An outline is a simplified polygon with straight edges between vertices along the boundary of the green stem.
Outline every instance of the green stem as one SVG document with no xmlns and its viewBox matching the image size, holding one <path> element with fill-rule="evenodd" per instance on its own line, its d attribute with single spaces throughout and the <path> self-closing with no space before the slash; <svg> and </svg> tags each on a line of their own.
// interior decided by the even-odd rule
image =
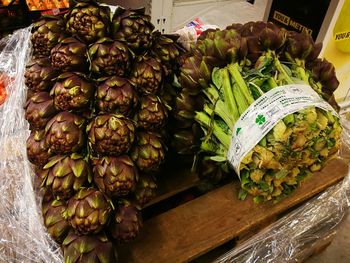
<svg viewBox="0 0 350 263">
<path fill-rule="evenodd" d="M 206 112 L 211 118 L 212 120 L 213 118 L 214 111 L 212 110 L 208 104 L 205 104 L 203 109 L 205 113 Z"/>
<path fill-rule="evenodd" d="M 274 64 L 278 72 L 283 75 L 283 79 L 288 83 L 286 84 L 293 84 L 294 82 L 288 74 L 287 74 L 282 65 L 278 59 L 279 58 L 275 57 L 274 62 Z"/>
<path fill-rule="evenodd" d="M 208 152 L 212 154 L 214 154 L 218 156 L 226 157 L 227 155 L 227 150 L 219 143 L 215 142 L 211 140 L 206 140 L 201 143 L 201 149 L 206 152 Z"/>
<path fill-rule="evenodd" d="M 241 90 L 238 86 L 236 82 L 234 85 L 233 92 L 238 108 L 238 110 L 241 116 L 244 113 L 249 106 L 249 105 L 244 95 Z"/>
<path fill-rule="evenodd" d="M 295 60 L 296 60 L 297 67 L 296 71 L 298 74 L 299 78 L 305 82 L 305 83 L 309 84 L 309 77 L 305 70 L 305 65 L 304 61 L 300 60 L 296 58 Z"/>
<path fill-rule="evenodd" d="M 238 110 L 236 102 L 233 94 L 228 70 L 225 68 L 224 68 L 220 70 L 220 71 L 222 78 L 222 88 L 224 92 L 224 101 L 228 108 L 230 113 L 233 115 L 233 120 L 238 120 L 240 116 Z"/>
<path fill-rule="evenodd" d="M 218 125 L 215 120 L 213 122 L 211 119 L 205 112 L 196 112 L 195 119 L 200 125 L 205 127 L 208 129 L 212 129 L 212 131 L 215 136 L 223 145 L 226 149 L 228 149 L 230 144 L 231 138 L 230 133 L 226 131 L 222 130 L 224 129 Z"/>
<path fill-rule="evenodd" d="M 283 77 L 283 78 L 287 83 L 288 84 L 294 84 L 294 81 L 292 79 L 285 70 L 282 65 L 274 51 L 269 50 L 266 52 L 266 56 L 271 56 L 273 58 L 274 64 L 274 65 L 277 70 Z"/>
<path fill-rule="evenodd" d="M 210 85 L 210 87 L 204 90 L 204 92 L 206 96 L 214 107 L 214 113 L 218 116 L 224 120 L 229 127 L 233 127 L 236 121 L 237 120 L 233 118 L 236 117 L 231 113 L 226 104 L 221 100 L 220 99 L 220 95 L 218 91 L 214 85 Z"/>
<path fill-rule="evenodd" d="M 267 82 L 271 88 L 271 89 L 277 87 L 278 86 L 275 80 L 273 79 L 275 78 L 270 77 L 267 81 Z"/>
<path fill-rule="evenodd" d="M 220 100 L 216 103 L 214 111 L 216 115 L 217 115 L 224 120 L 224 121 L 228 126 L 232 128 L 237 120 L 232 119 L 235 117 L 231 114 L 230 115 L 229 109 L 228 111 L 226 104 L 222 101 Z"/>
<path fill-rule="evenodd" d="M 249 105 L 253 103 L 254 101 L 254 99 L 249 90 L 239 70 L 239 66 L 238 63 L 233 63 L 235 64 L 230 64 L 228 65 L 228 69 L 231 75 L 233 82 L 237 84 L 237 88 L 238 87 L 245 98 Z"/>
<path fill-rule="evenodd" d="M 264 94 L 264 93 L 259 86 L 254 83 L 255 82 L 250 82 L 249 85 L 249 87 L 254 98 L 254 99 L 258 99 L 260 96 Z"/>
<path fill-rule="evenodd" d="M 203 92 L 205 95 L 214 106 L 215 104 L 220 97 L 219 93 L 217 89 L 214 85 L 210 84 L 211 85 L 207 88 L 203 90 Z"/>
</svg>

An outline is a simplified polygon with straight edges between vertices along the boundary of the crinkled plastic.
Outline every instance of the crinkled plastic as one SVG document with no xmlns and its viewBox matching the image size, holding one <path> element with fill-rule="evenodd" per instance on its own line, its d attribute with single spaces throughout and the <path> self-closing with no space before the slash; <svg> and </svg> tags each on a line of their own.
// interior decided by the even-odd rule
<svg viewBox="0 0 350 263">
<path fill-rule="evenodd" d="M 180 36 L 178 40 L 178 41 L 185 49 L 189 51 L 190 49 L 191 44 L 192 44 L 196 43 L 198 36 L 204 31 L 210 29 L 215 29 L 219 28 L 219 27 L 215 25 L 203 24 L 203 22 L 198 18 L 197 18 L 192 21 L 188 23 L 182 28 L 175 32 L 177 34 Z"/>
<path fill-rule="evenodd" d="M 339 225 L 349 209 L 350 203 L 350 164 L 348 172 L 343 181 L 329 188 L 303 205 L 280 219 L 262 231 L 225 254 L 214 261 L 215 263 L 234 262 L 256 263 L 261 262 L 267 263 L 274 262 L 278 263 L 283 262 L 299 262 L 305 259 L 305 250 L 315 245 L 335 233 L 337 226 Z M 345 112 L 341 116 L 341 120 L 344 128 L 342 139 L 343 148 L 340 152 L 340 157 L 349 160 L 350 134 L 350 123 Z"/>
<path fill-rule="evenodd" d="M 23 77 L 26 63 L 30 55 L 30 35 L 31 27 L 17 31 L 12 35 L 0 40 L 0 73 L 4 74 L 7 78 L 6 85 L 8 96 L 6 101 L 0 108 L 0 191 L 1 195 L 0 200 L 0 262 L 17 262 L 34 263 L 42 262 L 49 263 L 63 262 L 63 258 L 60 250 L 58 246 L 49 236 L 44 228 L 39 204 L 41 203 L 40 197 L 35 194 L 33 184 L 33 178 L 30 165 L 27 160 L 26 151 L 26 139 L 29 134 L 29 127 L 24 118 L 24 113 L 23 106 L 26 96 L 26 90 Z"/>
</svg>

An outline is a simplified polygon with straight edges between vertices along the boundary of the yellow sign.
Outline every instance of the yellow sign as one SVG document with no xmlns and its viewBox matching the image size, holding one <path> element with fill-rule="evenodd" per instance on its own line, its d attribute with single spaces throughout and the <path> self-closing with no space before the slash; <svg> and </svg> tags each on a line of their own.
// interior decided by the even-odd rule
<svg viewBox="0 0 350 263">
<path fill-rule="evenodd" d="M 275 20 L 280 22 L 286 25 L 287 26 L 289 25 L 290 17 L 287 16 L 277 11 L 274 11 L 274 13 L 273 17 Z"/>
<path fill-rule="evenodd" d="M 343 5 L 340 10 L 339 16 L 334 18 L 336 21 L 333 27 L 331 27 L 329 32 L 328 37 L 324 42 L 324 48 L 323 57 L 329 61 L 335 66 L 336 72 L 337 77 L 340 83 L 338 88 L 335 93 L 336 99 L 339 102 L 346 100 L 346 101 L 350 101 L 350 0 L 345 0 Z"/>
</svg>

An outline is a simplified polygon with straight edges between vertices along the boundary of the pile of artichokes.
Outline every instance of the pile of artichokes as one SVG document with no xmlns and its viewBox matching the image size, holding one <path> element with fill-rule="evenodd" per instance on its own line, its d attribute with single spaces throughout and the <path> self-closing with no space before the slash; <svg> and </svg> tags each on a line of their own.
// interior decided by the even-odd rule
<svg viewBox="0 0 350 263">
<path fill-rule="evenodd" d="M 179 81 L 181 88 L 177 97 L 174 112 L 178 123 L 174 135 L 174 141 L 180 154 L 195 154 L 199 152 L 202 159 L 217 163 L 217 167 L 224 171 L 229 169 L 228 153 L 235 123 L 251 104 L 265 93 L 279 86 L 304 83 L 310 86 L 318 95 L 337 109 L 333 94 L 339 83 L 336 77 L 333 65 L 326 60 L 318 58 L 322 45 L 315 44 L 310 35 L 287 31 L 271 23 L 259 22 L 250 22 L 245 24 L 234 24 L 223 30 L 208 30 L 202 33 L 197 42 L 190 50 L 180 69 Z M 325 162 L 336 154 L 340 146 L 341 128 L 339 118 L 326 111 L 311 106 L 307 109 L 289 115 L 279 122 L 244 158 L 239 169 L 241 176 L 241 187 L 240 198 L 244 198 L 250 193 L 256 202 L 272 200 L 278 201 L 292 193 L 303 179 L 324 166 Z"/>
<path fill-rule="evenodd" d="M 166 154 L 166 138 L 164 137 L 170 106 L 166 103 L 165 86 L 172 81 L 180 51 L 175 38 L 155 32 L 149 16 L 145 14 L 143 9 L 129 10 L 118 7 L 112 17 L 109 8 L 90 1 L 78 2 L 63 16 L 43 17 L 33 25 L 31 42 L 33 47 L 32 61 L 26 66 L 25 83 L 28 88 L 25 116 L 30 125 L 31 133 L 27 141 L 27 153 L 29 161 L 35 166 L 36 179 L 45 193 L 42 206 L 43 218 L 49 233 L 55 241 L 61 244 L 66 262 L 117 262 L 117 257 L 114 244 L 130 241 L 136 237 L 142 225 L 141 208 L 154 198 L 157 186 L 155 181 Z"/>
</svg>

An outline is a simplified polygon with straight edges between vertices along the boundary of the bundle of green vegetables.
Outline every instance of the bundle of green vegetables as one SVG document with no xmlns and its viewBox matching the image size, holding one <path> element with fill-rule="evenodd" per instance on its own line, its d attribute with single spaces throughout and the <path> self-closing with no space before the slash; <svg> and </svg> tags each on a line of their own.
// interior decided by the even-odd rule
<svg viewBox="0 0 350 263">
<path fill-rule="evenodd" d="M 198 142 L 199 152 L 206 159 L 216 162 L 225 169 L 233 165 L 231 159 L 235 152 L 231 141 L 241 132 L 249 132 L 234 124 L 247 116 L 242 116 L 249 109 L 254 108 L 275 89 L 281 89 L 283 94 L 292 84 L 299 88 L 305 88 L 307 94 L 307 86 L 319 98 L 330 103 L 333 107 L 337 108 L 333 94 L 339 83 L 336 77 L 333 65 L 324 59 L 317 58 L 321 49 L 321 45 L 315 44 L 309 35 L 284 30 L 271 23 L 251 22 L 243 25 L 235 23 L 224 30 L 210 30 L 203 33 L 182 65 L 179 80 L 182 88 L 177 98 L 186 98 L 187 103 L 176 103 L 175 116 L 179 119 L 187 118 L 188 122 L 194 121 L 201 126 L 203 132 Z M 244 199 L 249 194 L 253 195 L 255 202 L 272 200 L 277 201 L 287 196 L 308 176 L 321 169 L 329 159 L 335 156 L 340 146 L 341 125 L 336 113 L 327 103 L 325 108 L 310 104 L 284 115 L 274 123 L 274 127 L 265 133 L 252 149 L 248 150 L 235 169 L 241 180 L 240 198 Z M 180 129 L 174 138 L 179 138 L 178 134 L 187 135 L 180 137 L 183 142 L 194 140 L 191 129 Z M 267 116 L 255 111 L 254 119 L 258 127 L 265 124 Z M 244 143 L 252 143 L 249 138 Z M 200 106 L 194 102 L 201 101 Z"/>
</svg>

